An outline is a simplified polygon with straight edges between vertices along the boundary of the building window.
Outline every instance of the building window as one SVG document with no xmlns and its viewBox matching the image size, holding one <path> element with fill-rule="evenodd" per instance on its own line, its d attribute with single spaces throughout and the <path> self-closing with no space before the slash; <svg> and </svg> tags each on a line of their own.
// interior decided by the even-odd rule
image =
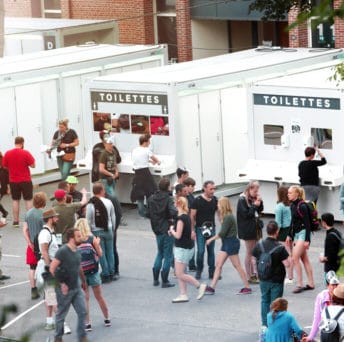
<svg viewBox="0 0 344 342">
<path fill-rule="evenodd" d="M 176 20 L 176 0 L 156 0 L 157 19 L 156 23 L 157 27 L 157 36 L 158 44 L 168 44 L 168 57 L 170 61 L 177 61 L 178 55 L 177 43 Z"/>
<path fill-rule="evenodd" d="M 43 17 L 48 18 L 61 18 L 62 11 L 61 10 L 61 4 L 60 0 L 42 0 L 42 7 Z"/>
<path fill-rule="evenodd" d="M 174 0 L 160 0 L 158 1 L 157 2 L 157 11 L 160 12 L 171 12 L 175 13 L 176 7 L 176 1 Z"/>
</svg>

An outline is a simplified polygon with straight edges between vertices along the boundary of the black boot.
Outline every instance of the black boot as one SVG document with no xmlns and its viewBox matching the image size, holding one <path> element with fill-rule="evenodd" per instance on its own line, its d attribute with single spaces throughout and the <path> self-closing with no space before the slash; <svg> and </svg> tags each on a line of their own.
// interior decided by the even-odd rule
<svg viewBox="0 0 344 342">
<path fill-rule="evenodd" d="M 159 276 L 160 270 L 156 270 L 155 268 L 152 268 L 153 274 L 153 286 L 159 286 L 160 284 L 159 280 Z"/>
<path fill-rule="evenodd" d="M 161 271 L 162 284 L 161 287 L 164 288 L 174 287 L 176 285 L 174 284 L 169 282 L 168 277 L 168 272 Z"/>
</svg>

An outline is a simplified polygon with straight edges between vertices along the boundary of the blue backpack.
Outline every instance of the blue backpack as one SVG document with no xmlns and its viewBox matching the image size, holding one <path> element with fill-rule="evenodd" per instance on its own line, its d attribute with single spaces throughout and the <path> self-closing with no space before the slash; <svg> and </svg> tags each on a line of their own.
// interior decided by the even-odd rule
<svg viewBox="0 0 344 342">
<path fill-rule="evenodd" d="M 78 247 L 78 249 L 81 255 L 81 267 L 85 275 L 89 275 L 98 272 L 99 266 L 99 258 L 96 251 L 93 246 L 92 243 L 93 239 L 89 239 L 85 242 L 81 243 Z"/>
</svg>

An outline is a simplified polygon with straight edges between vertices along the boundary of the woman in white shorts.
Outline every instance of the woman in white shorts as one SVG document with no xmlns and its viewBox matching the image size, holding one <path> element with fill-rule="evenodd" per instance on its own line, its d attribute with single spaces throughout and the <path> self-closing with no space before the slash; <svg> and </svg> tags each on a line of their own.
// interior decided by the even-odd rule
<svg viewBox="0 0 344 342">
<path fill-rule="evenodd" d="M 191 220 L 188 214 L 188 207 L 187 200 L 183 197 L 178 197 L 176 200 L 176 207 L 178 211 L 178 216 L 176 220 L 175 226 L 170 228 L 169 235 L 175 236 L 174 258 L 175 272 L 179 282 L 180 294 L 179 296 L 172 300 L 172 303 L 180 303 L 189 301 L 187 294 L 187 283 L 194 285 L 198 290 L 198 294 L 197 299 L 200 300 L 204 295 L 206 284 L 202 284 L 192 276 L 189 274 L 185 273 L 186 268 L 190 260 L 194 254 L 194 241 L 192 238 Z"/>
</svg>

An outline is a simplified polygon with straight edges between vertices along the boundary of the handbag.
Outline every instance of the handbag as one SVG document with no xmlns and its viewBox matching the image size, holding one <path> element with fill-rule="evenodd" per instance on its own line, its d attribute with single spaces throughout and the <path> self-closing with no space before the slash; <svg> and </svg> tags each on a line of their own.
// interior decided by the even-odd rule
<svg viewBox="0 0 344 342">
<path fill-rule="evenodd" d="M 63 161 L 68 162 L 73 162 L 75 159 L 75 152 L 69 152 L 71 153 L 66 153 L 61 157 Z"/>
<path fill-rule="evenodd" d="M 44 285 L 44 279 L 42 275 L 45 271 L 45 262 L 43 258 L 42 258 L 38 261 L 37 266 L 35 271 L 35 275 L 36 285 L 39 289 L 40 288 Z"/>
<path fill-rule="evenodd" d="M 262 230 L 264 226 L 264 222 L 258 217 L 256 219 L 256 239 L 257 241 L 261 239 L 262 239 Z"/>
</svg>

